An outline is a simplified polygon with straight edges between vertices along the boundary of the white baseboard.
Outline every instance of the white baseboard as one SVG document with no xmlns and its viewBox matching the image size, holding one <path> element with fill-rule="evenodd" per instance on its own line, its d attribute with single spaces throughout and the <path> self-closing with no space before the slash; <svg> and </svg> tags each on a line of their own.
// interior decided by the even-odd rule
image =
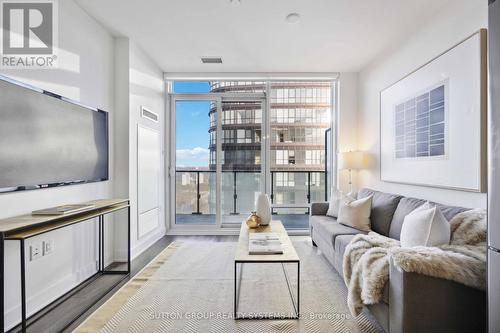
<svg viewBox="0 0 500 333">
<path fill-rule="evenodd" d="M 159 227 L 160 221 L 159 212 L 160 212 L 159 208 L 155 208 L 146 212 L 138 214 L 138 220 L 137 224 L 138 224 L 137 230 L 138 238 L 140 239 L 144 237 Z"/>
<path fill-rule="evenodd" d="M 132 259 L 136 258 L 138 256 L 150 247 L 156 242 L 164 236 L 165 236 L 166 232 L 165 228 L 161 228 L 156 232 L 152 232 L 149 234 L 142 237 L 135 245 L 131 250 L 131 255 Z"/>
<path fill-rule="evenodd" d="M 178 228 L 172 227 L 167 233 L 167 235 L 174 236 L 181 236 L 198 235 L 203 236 L 226 235 L 239 235 L 239 229 L 233 228 L 224 228 L 209 230 L 202 230 L 188 229 Z"/>
<path fill-rule="evenodd" d="M 146 250 L 156 242 L 164 236 L 165 236 L 166 232 L 165 228 L 160 228 L 155 232 L 151 232 L 144 236 L 133 245 L 131 249 L 131 261 L 138 256 Z M 116 249 L 115 252 L 116 260 L 126 260 L 128 252 L 124 249 Z"/>
<path fill-rule="evenodd" d="M 195 235 L 204 236 L 214 236 L 235 235 L 239 235 L 240 229 L 232 228 L 224 228 L 209 230 L 201 230 L 177 228 L 172 228 L 168 230 L 167 235 L 172 236 L 197 236 Z M 295 230 L 287 230 L 288 235 L 293 236 L 306 236 L 310 234 L 309 230 L 301 229 Z"/>
</svg>

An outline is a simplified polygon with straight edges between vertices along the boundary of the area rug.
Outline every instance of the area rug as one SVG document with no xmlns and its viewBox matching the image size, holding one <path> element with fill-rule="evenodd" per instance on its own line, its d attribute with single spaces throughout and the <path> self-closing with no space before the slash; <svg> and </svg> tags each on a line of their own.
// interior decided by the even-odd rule
<svg viewBox="0 0 500 333">
<path fill-rule="evenodd" d="M 174 242 L 167 248 L 74 331 L 78 332 L 265 332 L 383 332 L 380 327 L 369 314 L 363 313 L 354 319 L 350 314 L 346 304 L 347 290 L 341 278 L 316 248 L 312 247 L 310 240 L 304 237 L 293 242 L 301 261 L 300 298 L 300 320 L 234 320 L 233 315 L 235 242 Z M 242 272 L 238 311 L 246 315 L 272 314 L 276 316 L 294 311 L 281 264 L 245 264 Z M 288 263 L 286 267 L 294 294 L 297 286 L 295 266 Z"/>
</svg>

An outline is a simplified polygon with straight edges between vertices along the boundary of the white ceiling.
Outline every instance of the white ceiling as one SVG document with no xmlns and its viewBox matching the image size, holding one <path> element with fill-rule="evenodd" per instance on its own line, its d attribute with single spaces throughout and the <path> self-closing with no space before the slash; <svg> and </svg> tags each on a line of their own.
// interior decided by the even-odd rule
<svg viewBox="0 0 500 333">
<path fill-rule="evenodd" d="M 398 43 L 433 17 L 452 0 L 242 0 L 240 6 L 234 6 L 227 0 L 76 0 L 79 5 L 115 35 L 130 37 L 167 72 L 327 72 L 358 71 L 392 45 Z M 199 56 L 222 56 L 224 64 L 202 64 Z M 302 16 L 298 24 L 285 23 L 286 15 L 295 11 Z"/>
</svg>

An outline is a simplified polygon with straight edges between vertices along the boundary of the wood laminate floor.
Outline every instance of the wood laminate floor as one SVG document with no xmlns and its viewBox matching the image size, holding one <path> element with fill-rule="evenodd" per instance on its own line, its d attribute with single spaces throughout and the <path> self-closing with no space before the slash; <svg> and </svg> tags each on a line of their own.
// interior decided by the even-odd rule
<svg viewBox="0 0 500 333">
<path fill-rule="evenodd" d="M 119 275 L 104 275 L 93 281 L 89 281 L 77 292 L 63 302 L 47 308 L 36 315 L 28 321 L 28 332 L 38 333 L 47 332 L 70 332 L 74 329 L 101 305 L 107 300 L 122 286 L 134 276 L 172 242 L 178 240 L 223 242 L 224 241 L 237 241 L 238 236 L 164 236 L 144 252 L 132 261 L 131 271 L 131 275 L 122 280 L 121 282 L 103 297 L 104 293 L 123 277 Z M 20 332 L 20 325 L 8 332 Z M 77 316 L 83 312 L 82 316 Z"/>
</svg>

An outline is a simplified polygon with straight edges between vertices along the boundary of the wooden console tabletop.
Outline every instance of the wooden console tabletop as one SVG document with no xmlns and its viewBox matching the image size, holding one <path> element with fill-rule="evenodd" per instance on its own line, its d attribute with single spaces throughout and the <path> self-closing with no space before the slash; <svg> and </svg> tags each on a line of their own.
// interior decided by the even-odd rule
<svg viewBox="0 0 500 333">
<path fill-rule="evenodd" d="M 127 207 L 129 204 L 129 199 L 98 199 L 87 203 L 95 205 L 87 209 L 72 213 L 61 215 L 36 215 L 28 214 L 2 219 L 0 221 L 0 233 L 4 234 L 5 239 L 22 239 L 31 237 L 38 234 L 53 230 L 89 219 Z"/>
</svg>

